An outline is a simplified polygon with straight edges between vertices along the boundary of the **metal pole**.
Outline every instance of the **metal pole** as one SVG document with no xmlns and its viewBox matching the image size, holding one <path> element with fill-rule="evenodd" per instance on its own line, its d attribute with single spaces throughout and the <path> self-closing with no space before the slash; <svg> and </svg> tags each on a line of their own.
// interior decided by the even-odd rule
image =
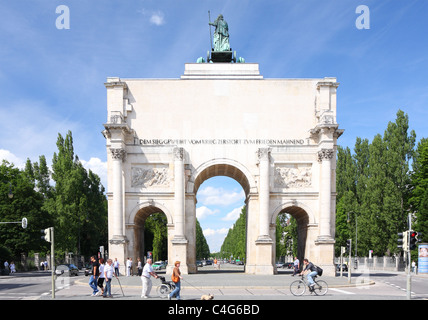
<svg viewBox="0 0 428 320">
<path fill-rule="evenodd" d="M 55 270 L 54 251 L 54 227 L 52 227 L 50 228 L 51 234 L 51 264 L 52 268 L 51 272 L 52 280 L 52 299 L 55 299 Z"/>
<path fill-rule="evenodd" d="M 410 237 L 411 231 L 410 233 L 411 227 L 411 214 L 409 211 L 408 216 L 409 232 L 407 233 L 408 239 L 407 261 L 407 281 L 406 296 L 407 300 L 410 300 L 411 298 L 411 275 L 410 271 L 411 265 L 411 258 L 410 241 Z"/>
<path fill-rule="evenodd" d="M 351 283 L 351 278 L 352 262 L 351 256 L 352 254 L 352 241 L 350 238 L 350 245 L 348 257 L 348 283 Z"/>
</svg>

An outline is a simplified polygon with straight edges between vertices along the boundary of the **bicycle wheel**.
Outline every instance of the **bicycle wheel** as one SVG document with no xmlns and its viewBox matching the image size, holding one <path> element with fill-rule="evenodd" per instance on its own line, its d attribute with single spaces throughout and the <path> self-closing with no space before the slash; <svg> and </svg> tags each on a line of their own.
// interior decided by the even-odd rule
<svg viewBox="0 0 428 320">
<path fill-rule="evenodd" d="M 170 293 L 171 291 L 168 285 L 164 284 L 162 284 L 158 286 L 157 291 L 158 295 L 162 298 L 166 298 Z"/>
<path fill-rule="evenodd" d="M 320 295 L 321 296 L 326 294 L 328 290 L 328 285 L 325 281 L 321 280 L 317 280 L 319 281 L 315 281 L 314 291 L 316 295 Z"/>
<path fill-rule="evenodd" d="M 304 281 L 300 280 L 295 280 L 297 281 L 293 281 L 290 285 L 290 292 L 295 296 L 300 296 L 304 294 L 306 290 L 306 285 Z"/>
</svg>

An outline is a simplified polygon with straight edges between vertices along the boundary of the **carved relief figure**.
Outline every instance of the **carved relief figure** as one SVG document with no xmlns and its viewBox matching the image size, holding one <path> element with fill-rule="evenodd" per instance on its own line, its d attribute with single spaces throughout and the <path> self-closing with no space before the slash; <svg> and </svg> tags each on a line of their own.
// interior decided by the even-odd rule
<svg viewBox="0 0 428 320">
<path fill-rule="evenodd" d="M 168 168 L 148 168 L 132 167 L 131 170 L 132 179 L 131 186 L 134 187 L 141 187 L 160 186 L 164 186 L 169 187 L 170 180 L 168 172 Z"/>
<path fill-rule="evenodd" d="M 278 188 L 295 188 L 310 187 L 312 183 L 312 173 L 310 167 L 282 167 L 276 166 L 274 174 L 274 186 Z"/>
</svg>

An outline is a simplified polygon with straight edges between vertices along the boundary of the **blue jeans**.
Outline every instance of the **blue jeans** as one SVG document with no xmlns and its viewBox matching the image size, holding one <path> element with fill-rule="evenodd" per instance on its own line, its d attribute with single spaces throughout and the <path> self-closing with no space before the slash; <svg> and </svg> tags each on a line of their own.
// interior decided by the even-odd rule
<svg viewBox="0 0 428 320">
<path fill-rule="evenodd" d="M 308 278 L 309 285 L 313 285 L 314 283 L 313 277 L 317 275 L 318 273 L 315 271 L 310 272 L 307 276 L 307 280 Z"/>
<path fill-rule="evenodd" d="M 89 280 L 89 284 L 90 286 L 93 290 L 93 294 L 95 294 L 99 291 L 97 287 L 97 284 L 98 276 L 91 275 Z"/>
<path fill-rule="evenodd" d="M 179 299 L 180 301 L 180 293 L 181 283 L 180 281 L 174 284 L 176 285 L 175 289 L 171 292 L 169 296 L 172 298 L 175 295 L 178 301 Z"/>
<path fill-rule="evenodd" d="M 111 283 L 112 279 L 106 279 L 106 286 L 104 292 L 104 296 L 103 294 L 104 298 L 106 296 L 111 296 Z"/>
</svg>

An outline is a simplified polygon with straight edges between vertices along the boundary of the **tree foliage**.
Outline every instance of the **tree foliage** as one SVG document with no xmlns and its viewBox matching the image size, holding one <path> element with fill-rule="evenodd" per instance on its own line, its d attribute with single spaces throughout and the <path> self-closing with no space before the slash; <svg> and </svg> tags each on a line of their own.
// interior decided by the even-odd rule
<svg viewBox="0 0 428 320">
<path fill-rule="evenodd" d="M 338 254 L 340 246 L 345 246 L 346 239 L 358 240 L 357 251 L 359 255 L 367 255 L 369 250 L 373 250 L 375 255 L 389 255 L 398 252 L 397 245 L 397 233 L 406 230 L 406 223 L 407 215 L 410 209 L 411 181 L 410 162 L 413 158 L 416 135 L 414 131 L 409 131 L 409 122 L 408 117 L 403 111 L 398 110 L 395 122 L 389 122 L 383 136 L 378 133 L 373 139 L 371 143 L 366 139 L 357 138 L 353 155 L 348 148 L 338 147 L 337 160 L 337 175 L 336 179 L 337 195 L 336 218 L 336 254 Z"/>
<path fill-rule="evenodd" d="M 0 221 L 18 221 L 25 217 L 28 221 L 28 228 L 24 229 L 18 224 L 0 224 L 0 242 L 4 247 L 3 252 L 9 252 L 14 258 L 23 253 L 39 252 L 44 254 L 50 251 L 50 244 L 41 239 L 41 230 L 50 227 L 54 227 L 55 250 L 57 257 L 64 257 L 64 253 L 82 254 L 88 256 L 98 251 L 98 247 L 102 245 L 107 246 L 107 200 L 99 177 L 90 170 L 85 169 L 74 152 L 72 135 L 70 130 L 64 139 L 59 133 L 57 143 L 58 153 L 54 153 L 52 163 L 52 170 L 49 170 L 45 156 L 39 156 L 39 162 L 32 163 L 28 158 L 25 167 L 22 171 L 4 160 L 0 168 Z M 13 199 L 8 198 L 9 188 L 13 193 Z"/>
<path fill-rule="evenodd" d="M 234 259 L 240 258 L 241 260 L 246 258 L 246 207 L 244 206 L 241 210 L 240 216 L 239 217 L 233 226 L 229 231 L 221 247 L 220 256 L 230 258 L 232 255 Z"/>
</svg>

